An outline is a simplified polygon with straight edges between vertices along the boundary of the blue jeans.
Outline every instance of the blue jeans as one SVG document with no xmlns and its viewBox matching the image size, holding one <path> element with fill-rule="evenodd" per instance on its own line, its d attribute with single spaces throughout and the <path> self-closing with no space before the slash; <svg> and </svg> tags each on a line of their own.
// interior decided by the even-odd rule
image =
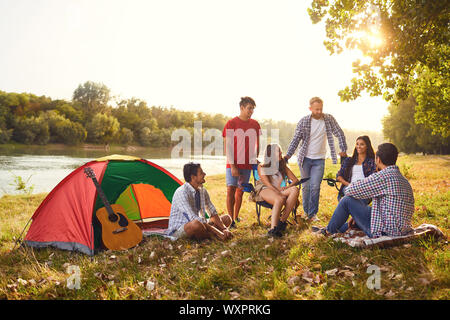
<svg viewBox="0 0 450 320">
<path fill-rule="evenodd" d="M 371 207 L 363 200 L 356 199 L 350 196 L 344 196 L 339 202 L 327 227 L 327 231 L 332 234 L 335 233 L 341 233 L 345 232 L 348 228 L 348 223 L 346 222 L 349 216 L 352 216 L 357 225 L 367 236 L 372 237 L 370 230 L 371 212 Z"/>
<path fill-rule="evenodd" d="M 345 195 L 344 196 L 345 189 L 348 187 L 346 186 L 342 186 L 341 190 L 342 191 L 338 193 L 337 200 L 340 201 Z M 371 200 L 372 199 L 367 199 L 363 200 L 366 204 L 370 204 Z"/>
<path fill-rule="evenodd" d="M 302 185 L 302 194 L 303 208 L 305 213 L 310 217 L 316 215 L 318 211 L 320 192 L 320 187 L 322 180 L 324 172 L 325 163 L 325 159 L 311 159 L 305 157 L 303 162 L 303 166 L 300 168 L 301 178 L 305 178 L 310 177 L 310 179 Z"/>
</svg>

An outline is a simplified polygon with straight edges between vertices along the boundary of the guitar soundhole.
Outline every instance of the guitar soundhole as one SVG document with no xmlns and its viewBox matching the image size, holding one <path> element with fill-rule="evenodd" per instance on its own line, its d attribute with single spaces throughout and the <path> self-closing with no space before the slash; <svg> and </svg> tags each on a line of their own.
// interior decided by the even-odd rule
<svg viewBox="0 0 450 320">
<path fill-rule="evenodd" d="M 121 214 L 119 214 L 120 219 L 118 223 L 121 227 L 125 227 L 128 226 L 128 220 Z"/>
<path fill-rule="evenodd" d="M 108 217 L 108 218 L 111 222 L 115 222 L 119 219 L 118 218 L 116 214 L 110 214 Z"/>
</svg>

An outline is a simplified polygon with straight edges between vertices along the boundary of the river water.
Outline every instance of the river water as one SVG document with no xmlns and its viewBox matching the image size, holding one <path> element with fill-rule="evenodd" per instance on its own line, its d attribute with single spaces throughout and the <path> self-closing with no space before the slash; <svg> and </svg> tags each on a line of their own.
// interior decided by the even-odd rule
<svg viewBox="0 0 450 320">
<path fill-rule="evenodd" d="M 162 148 L 156 149 L 125 150 L 121 147 L 108 151 L 96 149 L 88 149 L 76 147 L 54 146 L 0 146 L 0 196 L 7 194 L 19 194 L 24 192 L 16 189 L 17 183 L 14 182 L 17 177 L 21 177 L 27 187 L 34 186 L 32 193 L 49 192 L 63 179 L 70 173 L 81 165 L 98 158 L 113 154 L 124 154 L 136 156 L 149 160 L 166 169 L 184 182 L 182 171 L 183 165 L 190 161 L 195 161 L 201 163 L 203 169 L 207 175 L 221 174 L 225 173 L 225 156 L 204 156 L 201 158 L 188 159 L 184 158 L 171 158 L 171 150 Z"/>
</svg>

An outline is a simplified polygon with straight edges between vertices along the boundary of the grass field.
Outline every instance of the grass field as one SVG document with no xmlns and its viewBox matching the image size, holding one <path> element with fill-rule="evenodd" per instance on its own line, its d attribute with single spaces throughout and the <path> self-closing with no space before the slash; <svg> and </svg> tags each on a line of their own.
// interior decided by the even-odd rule
<svg viewBox="0 0 450 320">
<path fill-rule="evenodd" d="M 429 239 L 387 249 L 354 249 L 310 232 L 310 226 L 302 222 L 289 228 L 283 239 L 266 238 L 269 210 L 263 211 L 262 226 L 257 225 L 254 204 L 245 198 L 240 215 L 242 219 L 234 233 L 234 239 L 225 243 L 209 240 L 201 243 L 185 240 L 173 242 L 155 237 L 147 238 L 141 245 L 126 252 L 102 252 L 92 258 L 81 254 L 51 249 L 34 250 L 21 248 L 11 251 L 17 238 L 46 194 L 27 196 L 2 196 L 0 203 L 0 299 L 450 299 L 450 254 L 448 242 Z M 430 223 L 438 226 L 448 238 L 449 233 L 450 185 L 450 156 L 404 156 L 399 158 L 399 166 L 404 174 L 409 179 L 414 190 L 416 210 L 413 219 L 413 226 Z M 325 226 L 337 204 L 337 190 L 322 183 L 318 223 Z M 206 176 L 206 186 L 219 212 L 225 212 L 225 175 Z M 377 290 L 369 289 L 366 283 L 371 275 L 367 270 L 370 265 L 377 265 L 381 271 L 381 288 Z M 70 276 L 67 270 L 70 265 L 78 266 L 81 273 L 80 290 L 70 289 L 66 285 Z M 326 173 L 335 173 L 339 167 L 327 162 Z M 291 166 L 295 173 L 299 175 L 297 166 Z"/>
</svg>

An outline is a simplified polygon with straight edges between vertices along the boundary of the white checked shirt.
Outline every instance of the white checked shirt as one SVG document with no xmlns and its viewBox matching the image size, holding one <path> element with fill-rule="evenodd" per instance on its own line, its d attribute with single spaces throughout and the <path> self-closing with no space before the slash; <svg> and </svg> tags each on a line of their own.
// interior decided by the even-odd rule
<svg viewBox="0 0 450 320">
<path fill-rule="evenodd" d="M 311 120 L 312 116 L 309 115 L 302 118 L 298 123 L 293 137 L 286 154 L 289 157 L 294 154 L 301 140 L 302 142 L 298 154 L 298 161 L 299 167 L 302 167 L 304 159 L 306 155 L 310 141 L 311 127 Z M 337 164 L 337 159 L 333 136 L 333 135 L 338 138 L 340 150 L 346 153 L 347 147 L 344 133 L 333 116 L 324 112 L 323 117 L 325 124 L 326 135 L 330 149 L 333 164 Z"/>
<path fill-rule="evenodd" d="M 207 212 L 210 217 L 217 214 L 216 208 L 214 206 L 211 201 L 207 190 L 202 187 L 199 187 L 200 197 L 200 205 L 201 209 L 197 211 L 195 203 L 195 190 L 190 183 L 186 182 L 175 191 L 172 201 L 168 229 L 166 234 L 171 235 L 185 224 L 193 220 L 198 220 L 204 223 L 206 222 L 205 212 Z"/>
</svg>

